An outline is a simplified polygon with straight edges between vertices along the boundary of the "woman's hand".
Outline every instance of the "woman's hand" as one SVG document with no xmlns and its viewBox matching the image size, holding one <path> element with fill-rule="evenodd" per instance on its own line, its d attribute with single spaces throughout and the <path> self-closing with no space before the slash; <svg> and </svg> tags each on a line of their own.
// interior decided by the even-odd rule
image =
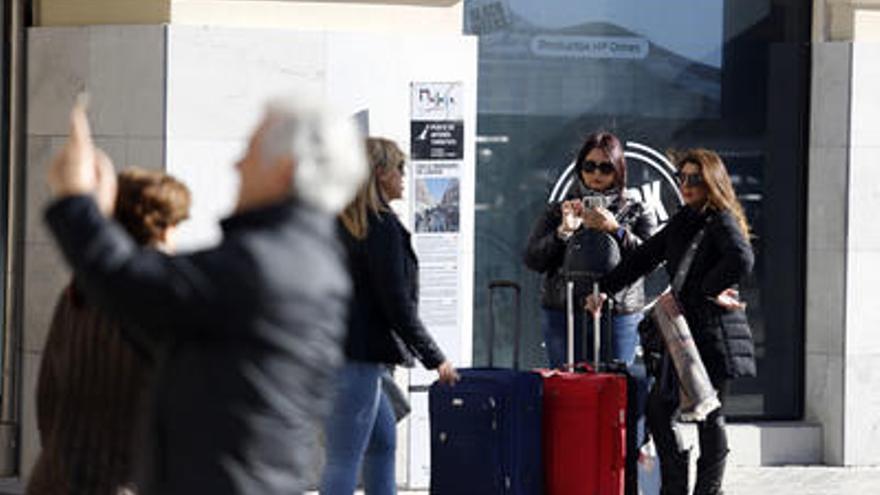
<svg viewBox="0 0 880 495">
<path fill-rule="evenodd" d="M 450 361 L 444 361 L 437 369 L 439 382 L 444 384 L 453 385 L 461 379 L 455 368 Z"/>
<path fill-rule="evenodd" d="M 736 289 L 728 288 L 723 291 L 714 298 L 712 300 L 719 306 L 727 310 L 744 310 L 747 304 L 739 300 L 739 293 Z"/>
<path fill-rule="evenodd" d="M 603 293 L 599 293 L 598 296 L 594 294 L 589 294 L 586 298 L 585 309 L 595 316 L 599 314 L 604 303 L 608 298 L 607 294 Z"/>
<path fill-rule="evenodd" d="M 561 208 L 562 217 L 557 231 L 560 236 L 565 238 L 571 235 L 581 226 L 582 222 L 581 216 L 583 211 L 583 206 L 581 202 L 577 200 L 570 200 L 562 203 Z"/>
<path fill-rule="evenodd" d="M 116 172 L 108 155 L 94 145 L 86 111 L 85 96 L 80 96 L 70 113 L 70 133 L 64 146 L 56 155 L 48 173 L 48 183 L 54 197 L 59 198 L 75 195 L 92 195 L 100 211 L 106 216 L 112 216 L 117 193 Z"/>
<path fill-rule="evenodd" d="M 605 208 L 601 207 L 594 207 L 596 208 L 586 209 L 583 213 L 583 220 L 585 225 L 590 228 L 601 231 L 610 233 L 614 233 L 618 230 L 620 226 L 613 214 Z"/>
<path fill-rule="evenodd" d="M 100 149 L 96 148 L 95 152 L 96 188 L 94 194 L 96 203 L 100 211 L 107 217 L 112 217 L 116 201 L 117 193 L 117 176 L 111 160 L 107 154 Z"/>
</svg>

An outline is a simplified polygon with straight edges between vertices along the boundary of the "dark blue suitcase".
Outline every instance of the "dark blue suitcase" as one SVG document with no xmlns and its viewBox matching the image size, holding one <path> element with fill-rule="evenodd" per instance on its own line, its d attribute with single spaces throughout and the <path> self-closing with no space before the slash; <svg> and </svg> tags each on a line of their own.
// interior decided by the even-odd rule
<svg viewBox="0 0 880 495">
<path fill-rule="evenodd" d="M 511 281 L 493 281 L 489 286 L 489 367 L 460 369 L 461 381 L 452 387 L 435 383 L 429 389 L 429 402 L 431 441 L 431 470 L 430 493 L 434 495 L 487 495 L 496 494 L 519 495 L 537 495 L 543 493 L 542 436 L 542 377 L 537 373 L 518 370 L 520 332 L 520 286 Z M 514 351 L 514 369 L 493 368 L 494 326 L 492 300 L 493 291 L 499 288 L 514 289 L 516 312 Z"/>
</svg>

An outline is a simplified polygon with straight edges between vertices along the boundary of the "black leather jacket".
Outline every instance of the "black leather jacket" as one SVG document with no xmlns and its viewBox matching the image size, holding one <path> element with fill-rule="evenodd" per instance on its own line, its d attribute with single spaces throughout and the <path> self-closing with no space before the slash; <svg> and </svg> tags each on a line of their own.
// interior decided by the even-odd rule
<svg viewBox="0 0 880 495">
<path fill-rule="evenodd" d="M 558 237 L 557 229 L 561 221 L 561 203 L 555 203 L 548 206 L 535 223 L 529 236 L 524 261 L 529 268 L 545 275 L 543 283 L 541 305 L 546 308 L 563 310 L 565 306 L 564 276 L 562 268 L 566 249 L 566 242 Z M 655 213 L 640 201 L 624 193 L 616 198 L 609 207 L 623 229 L 623 236 L 613 236 L 619 245 L 621 254 L 625 257 L 637 246 L 652 235 L 657 225 Z M 614 294 L 616 314 L 627 314 L 640 311 L 645 303 L 643 280 L 639 279 Z"/>
</svg>

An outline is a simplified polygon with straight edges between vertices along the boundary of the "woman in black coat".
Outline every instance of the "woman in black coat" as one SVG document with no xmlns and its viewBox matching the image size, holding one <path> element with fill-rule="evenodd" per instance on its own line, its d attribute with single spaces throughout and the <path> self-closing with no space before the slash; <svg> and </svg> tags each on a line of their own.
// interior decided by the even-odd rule
<svg viewBox="0 0 880 495">
<path fill-rule="evenodd" d="M 544 275 L 542 290 L 542 329 L 550 367 L 556 368 L 564 364 L 567 347 L 565 309 L 565 276 L 563 267 L 568 243 L 585 228 L 608 234 L 624 256 L 652 234 L 656 227 L 656 214 L 637 198 L 626 192 L 626 163 L 620 139 L 607 132 L 596 132 L 586 138 L 577 156 L 575 179 L 563 202 L 549 205 L 535 223 L 529 236 L 524 261 L 528 267 Z M 616 291 L 610 355 L 612 359 L 632 363 L 638 338 L 636 328 L 641 319 L 644 302 L 643 282 L 639 279 Z M 583 333 L 578 331 L 575 335 L 575 361 L 581 361 L 588 357 L 581 355 Z M 585 198 L 607 205 L 587 208 L 582 202 Z M 588 256 L 602 256 L 606 254 L 590 252 Z M 593 339 L 587 336 L 587 344 L 591 347 Z M 576 312 L 576 320 L 580 319 L 581 312 Z M 576 328 L 580 328 L 580 321 L 576 321 Z"/>
<path fill-rule="evenodd" d="M 363 461 L 363 476 L 366 494 L 389 495 L 395 493 L 395 419 L 389 399 L 381 390 L 381 379 L 390 366 L 400 364 L 411 366 L 414 355 L 427 369 L 436 369 L 441 382 L 454 383 L 459 376 L 438 347 L 418 316 L 418 262 L 411 245 L 410 234 L 387 203 L 402 197 L 405 156 L 394 142 L 381 138 L 369 138 L 366 143 L 371 175 L 354 200 L 340 215 L 341 234 L 349 256 L 349 265 L 354 287 L 345 349 L 347 361 L 339 375 L 337 397 L 326 426 L 327 461 L 320 488 L 321 495 L 350 495 L 354 492 L 359 468 Z"/>
<path fill-rule="evenodd" d="M 611 293 L 652 271 L 663 262 L 671 280 L 695 235 L 704 228 L 705 233 L 678 296 L 678 300 L 710 378 L 723 404 L 730 379 L 755 375 L 754 347 L 743 304 L 737 300 L 736 285 L 751 270 L 754 260 L 749 241 L 749 228 L 725 167 L 719 156 L 710 150 L 696 149 L 686 152 L 677 161 L 682 196 L 686 204 L 661 231 L 637 248 L 614 270 L 601 280 L 602 291 Z M 651 392 L 647 407 L 648 422 L 661 458 L 662 494 L 686 494 L 688 489 L 688 454 L 679 443 L 674 416 L 677 403 L 663 396 L 658 386 Z M 700 448 L 695 495 L 720 494 L 726 457 L 729 452 L 723 414 L 717 409 L 698 425 Z M 587 307 L 597 312 L 604 295 L 588 297 Z"/>
</svg>

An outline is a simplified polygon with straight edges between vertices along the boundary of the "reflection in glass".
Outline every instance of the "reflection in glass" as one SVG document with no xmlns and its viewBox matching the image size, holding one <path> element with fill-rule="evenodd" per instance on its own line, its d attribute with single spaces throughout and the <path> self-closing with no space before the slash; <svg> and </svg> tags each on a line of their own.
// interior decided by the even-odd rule
<svg viewBox="0 0 880 495">
<path fill-rule="evenodd" d="M 482 333 L 486 321 L 484 288 L 490 279 L 516 279 L 524 285 L 524 360 L 531 366 L 545 365 L 538 322 L 540 275 L 527 270 L 520 261 L 529 229 L 555 191 L 584 135 L 599 129 L 611 130 L 627 142 L 630 185 L 646 194 L 660 194 L 669 215 L 675 207 L 674 193 L 650 190 L 661 177 L 642 158 L 658 161 L 669 150 L 700 146 L 716 149 L 725 161 L 755 233 L 756 268 L 742 288 L 759 352 L 759 378 L 737 381 L 727 407 L 733 417 L 798 418 L 802 411 L 803 281 L 803 185 L 807 108 L 809 16 L 808 2 L 782 1 L 652 0 L 465 0 L 464 32 L 480 37 L 479 58 L 475 312 L 474 363 L 482 363 L 485 355 Z M 497 309 L 498 331 L 512 327 L 512 306 Z M 666 282 L 655 277 L 648 281 L 653 292 Z M 502 332 L 498 346 L 507 346 Z"/>
</svg>

